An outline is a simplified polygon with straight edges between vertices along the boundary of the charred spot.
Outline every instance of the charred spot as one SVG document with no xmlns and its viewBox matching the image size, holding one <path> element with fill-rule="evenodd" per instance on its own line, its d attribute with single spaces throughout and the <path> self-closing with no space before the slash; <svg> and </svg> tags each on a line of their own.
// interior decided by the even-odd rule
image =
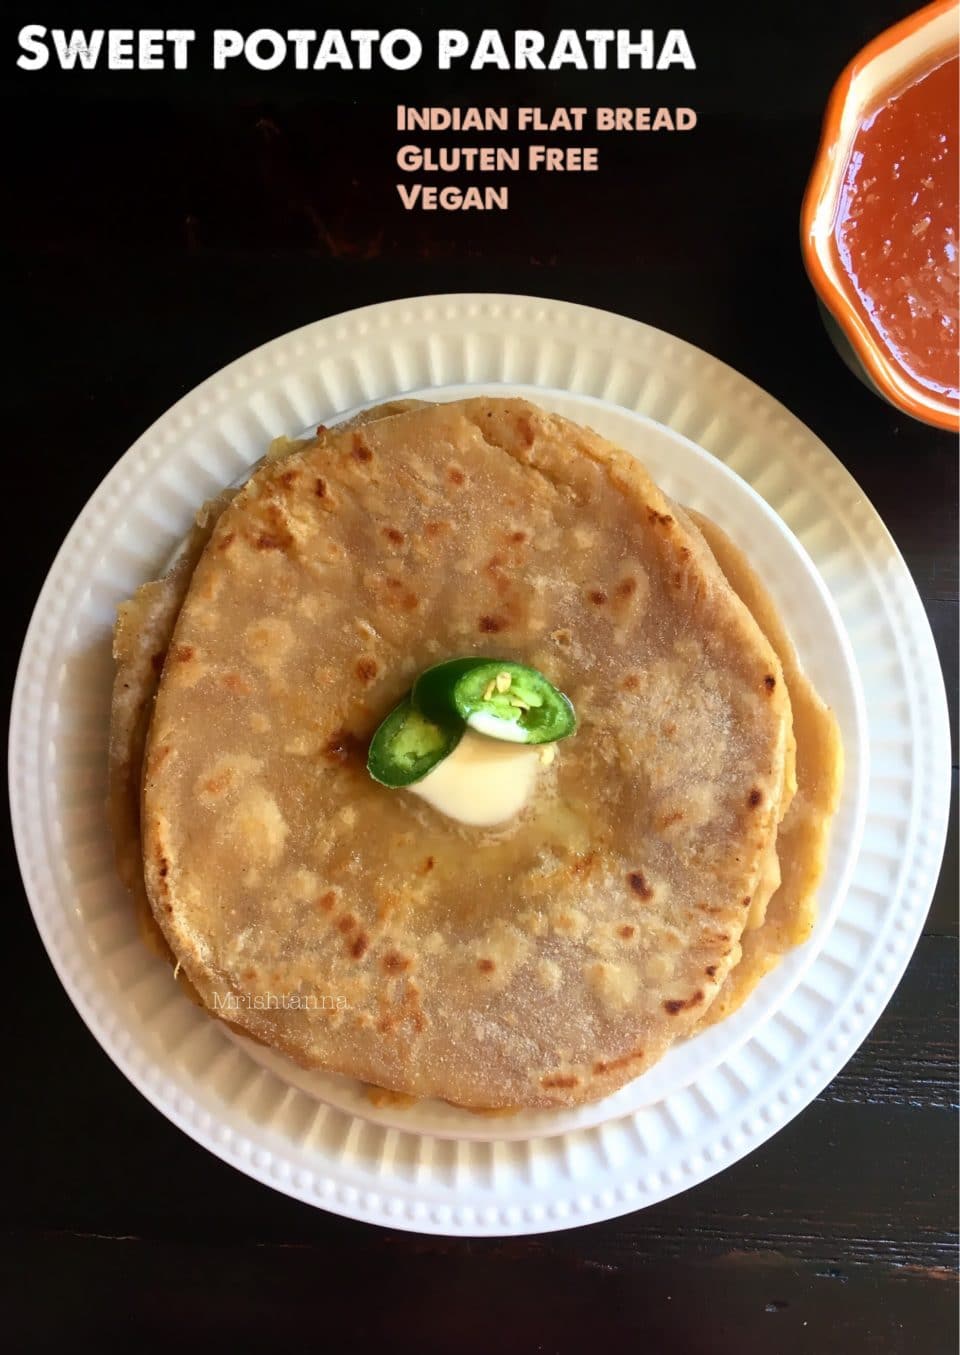
<svg viewBox="0 0 960 1355">
<path fill-rule="evenodd" d="M 353 958 L 358 960 L 361 959 L 368 949 L 370 942 L 369 938 L 365 933 L 361 932 L 354 940 L 350 947 L 350 953 Z"/>
<path fill-rule="evenodd" d="M 410 957 L 402 955 L 397 951 L 390 951 L 383 957 L 382 964 L 384 971 L 390 974 L 395 974 L 404 972 L 409 968 L 412 962 Z"/>
<path fill-rule="evenodd" d="M 383 529 L 383 535 L 392 543 L 398 545 L 402 545 L 405 540 L 403 532 L 396 528 L 388 526 Z"/>
<path fill-rule="evenodd" d="M 451 484 L 459 487 L 465 483 L 466 477 L 464 472 L 459 468 L 455 466 L 450 466 L 447 470 L 447 477 Z"/>
<path fill-rule="evenodd" d="M 768 692 L 772 692 L 776 686 L 776 680 L 775 676 L 771 674 L 766 674 L 763 681 L 765 687 Z"/>
<path fill-rule="evenodd" d="M 628 873 L 627 878 L 630 888 L 642 898 L 648 900 L 653 897 L 654 891 L 648 882 L 643 872 L 639 870 Z"/>
<path fill-rule="evenodd" d="M 673 524 L 673 517 L 667 513 L 660 513 L 651 507 L 648 510 L 648 518 L 650 522 L 667 528 Z"/>
<path fill-rule="evenodd" d="M 392 577 L 388 577 L 385 582 L 388 589 L 392 594 L 398 606 L 405 610 L 415 610 L 419 604 L 419 600 L 416 594 L 406 587 L 402 581 Z"/>
<path fill-rule="evenodd" d="M 572 1074 L 556 1074 L 541 1079 L 541 1086 L 545 1089 L 567 1089 L 574 1088 L 579 1085 L 579 1078 Z"/>
<path fill-rule="evenodd" d="M 644 1054 L 643 1049 L 638 1049 L 609 1061 L 599 1060 L 593 1066 L 593 1074 L 600 1074 L 621 1069 L 643 1058 Z"/>
<path fill-rule="evenodd" d="M 742 901 L 742 907 L 749 907 L 752 901 L 750 896 L 745 896 Z"/>
<path fill-rule="evenodd" d="M 751 808 L 756 808 L 762 803 L 762 792 L 756 788 L 752 788 L 748 797 L 748 803 Z"/>
<path fill-rule="evenodd" d="M 340 729 L 330 737 L 324 749 L 324 757 L 328 760 L 342 765 L 355 758 L 359 757 L 364 751 L 364 745 L 351 731 Z"/>
<path fill-rule="evenodd" d="M 710 965 L 706 967 L 705 972 L 706 976 L 710 978 L 714 978 L 716 974 L 717 970 L 717 965 Z"/>
<path fill-rule="evenodd" d="M 601 589 L 596 589 L 588 591 L 588 598 L 595 606 L 602 606 L 607 602 L 608 598 L 606 592 Z"/>
<path fill-rule="evenodd" d="M 169 862 L 165 856 L 159 857 L 158 872 L 161 879 L 166 879 L 169 873 Z"/>
<path fill-rule="evenodd" d="M 373 453 L 367 445 L 361 434 L 354 434 L 352 442 L 351 455 L 356 462 L 367 463 L 372 460 Z"/>
<path fill-rule="evenodd" d="M 627 598 L 633 595 L 636 591 L 638 586 L 637 580 L 632 577 L 627 577 L 620 581 L 616 588 L 616 593 L 618 597 Z"/>
<path fill-rule="evenodd" d="M 155 674 L 161 674 L 165 659 L 165 653 L 161 651 L 154 653 L 151 657 L 151 665 Z"/>
<path fill-rule="evenodd" d="M 330 912 L 334 905 L 336 898 L 335 891 L 329 890 L 317 898 L 316 903 L 318 908 L 325 912 Z"/>
<path fill-rule="evenodd" d="M 280 477 L 281 484 L 290 489 L 300 478 L 300 471 L 291 468 L 282 473 Z"/>
<path fill-rule="evenodd" d="M 522 447 L 528 448 L 532 445 L 535 437 L 535 430 L 530 416 L 523 415 L 517 421 L 516 427 Z"/>
<path fill-rule="evenodd" d="M 255 536 L 254 543 L 258 550 L 285 550 L 292 542 L 292 536 L 287 532 L 282 533 L 262 531 Z"/>
<path fill-rule="evenodd" d="M 683 1010 L 697 1006 L 703 1001 L 704 997 L 703 991 L 698 989 L 689 999 L 668 999 L 664 1001 L 663 1006 L 664 1010 L 669 1014 L 676 1014 Z"/>
<path fill-rule="evenodd" d="M 337 920 L 337 927 L 339 931 L 345 935 L 354 929 L 358 924 L 357 920 L 351 913 L 346 913 Z"/>
<path fill-rule="evenodd" d="M 435 863 L 435 859 L 432 855 L 425 858 L 422 868 L 422 873 L 426 874 L 433 870 Z"/>
<path fill-rule="evenodd" d="M 525 530 L 519 529 L 514 531 L 510 535 L 510 541 L 516 544 L 520 544 L 526 542 L 528 538 L 528 534 Z"/>
<path fill-rule="evenodd" d="M 316 427 L 316 437 L 323 437 L 326 433 L 328 431 L 326 425 L 321 424 Z"/>
<path fill-rule="evenodd" d="M 496 967 L 495 963 L 492 959 L 486 958 L 482 958 L 477 963 L 478 970 L 483 973 L 490 973 L 494 971 Z"/>
<path fill-rule="evenodd" d="M 618 928 L 618 935 L 625 940 L 629 940 L 635 935 L 636 929 L 632 924 L 624 924 Z"/>
<path fill-rule="evenodd" d="M 641 685 L 641 677 L 637 674 L 628 674 L 621 683 L 621 689 L 628 692 L 637 691 Z"/>
<path fill-rule="evenodd" d="M 497 633 L 505 628 L 507 623 L 502 617 L 491 615 L 482 615 L 478 621 L 478 628 L 481 633 Z"/>
<path fill-rule="evenodd" d="M 374 680 L 378 672 L 378 665 L 376 660 L 371 657 L 363 657 L 356 662 L 355 669 L 356 676 L 364 683 L 368 683 Z"/>
<path fill-rule="evenodd" d="M 317 497 L 322 499 L 326 497 L 327 493 L 327 485 L 325 480 L 321 477 L 317 477 L 315 481 L 314 492 Z"/>
</svg>

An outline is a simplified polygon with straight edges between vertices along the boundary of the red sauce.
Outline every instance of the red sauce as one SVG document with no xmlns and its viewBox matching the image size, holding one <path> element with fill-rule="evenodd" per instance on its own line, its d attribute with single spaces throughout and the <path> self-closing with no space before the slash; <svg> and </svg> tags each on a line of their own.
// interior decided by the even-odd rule
<svg viewBox="0 0 960 1355">
<path fill-rule="evenodd" d="M 860 311 L 893 359 L 918 384 L 949 399 L 958 399 L 958 101 L 960 97 L 960 59 L 953 57 L 917 76 L 864 118 L 853 142 L 839 202 L 833 237 L 840 261 L 850 279 Z"/>
</svg>

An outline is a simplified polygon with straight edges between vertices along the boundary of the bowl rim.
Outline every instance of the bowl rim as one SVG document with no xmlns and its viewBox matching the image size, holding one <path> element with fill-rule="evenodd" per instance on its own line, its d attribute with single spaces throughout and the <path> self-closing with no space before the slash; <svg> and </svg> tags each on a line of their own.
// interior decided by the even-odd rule
<svg viewBox="0 0 960 1355">
<path fill-rule="evenodd" d="M 801 245 L 806 271 L 819 297 L 840 327 L 875 386 L 892 404 L 922 421 L 953 432 L 960 431 L 960 409 L 929 395 L 920 396 L 918 386 L 894 364 L 866 324 L 848 293 L 835 282 L 820 253 L 826 238 L 816 229 L 816 219 L 828 192 L 836 150 L 840 146 L 842 121 L 856 77 L 878 57 L 888 52 L 952 10 L 960 16 L 959 0 L 935 0 L 877 35 L 850 60 L 833 86 L 825 111 L 819 143 L 801 207 Z"/>
</svg>

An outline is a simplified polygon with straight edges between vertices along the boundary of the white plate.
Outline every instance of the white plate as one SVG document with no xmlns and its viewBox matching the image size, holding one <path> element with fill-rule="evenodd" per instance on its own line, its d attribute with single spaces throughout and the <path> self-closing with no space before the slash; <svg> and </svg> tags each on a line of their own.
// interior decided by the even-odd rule
<svg viewBox="0 0 960 1355">
<path fill-rule="evenodd" d="M 625 318 L 569 304 L 520 297 L 453 296 L 388 303 L 310 325 L 243 357 L 179 402 L 134 445 L 89 501 L 53 565 L 28 632 L 14 697 L 10 751 L 12 817 L 24 879 L 41 935 L 69 995 L 97 1038 L 130 1079 L 172 1120 L 226 1161 L 296 1197 L 358 1218 L 436 1233 L 505 1234 L 571 1226 L 635 1209 L 695 1184 L 754 1148 L 816 1095 L 855 1050 L 896 986 L 926 915 L 942 851 L 948 813 L 949 765 L 945 696 L 929 627 L 909 574 L 881 522 L 846 472 L 808 430 L 744 378 L 679 340 Z M 669 492 L 711 514 L 763 564 L 788 615 L 802 659 L 842 720 L 849 764 L 817 934 L 760 987 L 740 1013 L 676 1051 L 646 1077 L 562 1125 L 545 1115 L 526 1125 L 482 1122 L 436 1107 L 417 1108 L 431 1132 L 412 1132 L 399 1111 L 385 1125 L 349 1082 L 323 1088 L 326 1104 L 263 1064 L 182 999 L 167 970 L 144 953 L 113 872 L 102 807 L 110 678 L 109 633 L 115 605 L 166 558 L 201 500 L 245 470 L 271 436 L 401 392 L 466 383 L 537 387 L 539 398 L 639 450 Z M 760 499 L 776 511 L 816 565 L 818 576 Z M 690 438 L 753 487 L 754 494 L 683 438 Z M 764 560 L 744 532 L 762 532 Z M 867 724 L 858 697 L 857 670 L 866 693 Z M 856 661 L 845 663 L 845 628 Z"/>
</svg>

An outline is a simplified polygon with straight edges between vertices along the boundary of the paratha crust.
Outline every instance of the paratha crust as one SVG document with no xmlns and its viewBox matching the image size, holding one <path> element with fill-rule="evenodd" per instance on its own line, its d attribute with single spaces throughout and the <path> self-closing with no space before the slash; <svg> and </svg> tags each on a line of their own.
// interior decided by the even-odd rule
<svg viewBox="0 0 960 1355">
<path fill-rule="evenodd" d="M 595 1099 L 640 1073 L 701 1018 L 739 955 L 740 938 L 784 802 L 790 708 L 778 659 L 698 535 L 685 524 L 635 460 L 588 431 L 521 401 L 483 399 L 422 408 L 321 438 L 257 472 L 221 516 L 191 580 L 169 650 L 146 747 L 142 820 L 146 891 L 169 944 L 208 1007 L 306 1065 L 352 1074 L 396 1091 L 477 1107 L 547 1106 Z M 575 699 L 581 722 L 532 812 L 500 834 L 460 831 L 409 796 L 373 785 L 362 766 L 369 733 L 421 668 L 443 656 L 485 652 L 536 664 Z"/>
</svg>

